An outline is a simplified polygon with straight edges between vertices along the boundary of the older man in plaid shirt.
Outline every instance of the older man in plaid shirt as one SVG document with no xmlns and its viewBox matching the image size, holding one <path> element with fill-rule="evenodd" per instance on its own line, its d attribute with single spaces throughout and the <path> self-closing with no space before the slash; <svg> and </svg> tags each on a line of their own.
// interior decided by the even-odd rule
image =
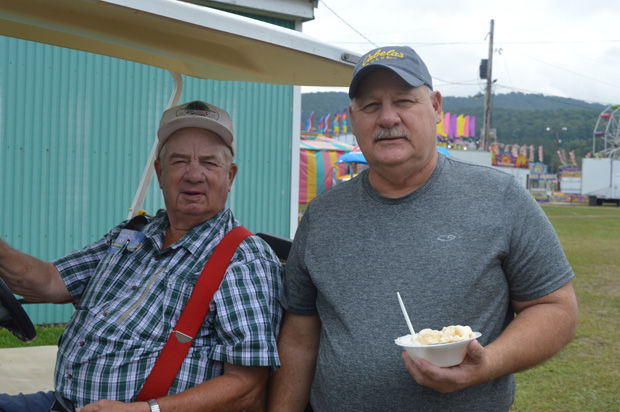
<svg viewBox="0 0 620 412">
<path fill-rule="evenodd" d="M 136 398 L 183 309 L 206 262 L 224 235 L 239 224 L 225 204 L 237 170 L 234 160 L 235 145 L 230 117 L 225 111 L 203 102 L 192 102 L 167 110 L 163 115 L 158 133 L 159 143 L 155 167 L 166 205 L 145 227 L 131 249 L 118 240 L 126 222 L 115 227 L 99 241 L 53 262 L 44 262 L 13 249 L 0 239 L 0 275 L 13 291 L 30 301 L 73 302 L 76 310 L 61 338 L 55 373 L 56 398 L 61 395 L 83 411 L 216 411 L 252 409 L 259 406 L 270 367 L 280 365 L 275 342 L 281 314 L 278 298 L 282 268 L 276 256 L 259 237 L 247 237 L 236 250 L 200 328 L 167 396 L 145 402 L 135 402 Z M 55 394 L 0 396 L 0 410 L 49 410 Z"/>
</svg>

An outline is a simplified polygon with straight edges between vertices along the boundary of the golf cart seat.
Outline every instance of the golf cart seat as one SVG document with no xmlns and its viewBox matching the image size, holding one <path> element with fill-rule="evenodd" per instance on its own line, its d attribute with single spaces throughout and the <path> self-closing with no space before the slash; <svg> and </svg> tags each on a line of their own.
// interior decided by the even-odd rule
<svg viewBox="0 0 620 412">
<path fill-rule="evenodd" d="M 289 254 L 292 242 L 290 239 L 267 233 L 261 232 L 255 234 L 267 242 L 267 243 L 272 249 L 280 260 L 284 266 Z"/>
</svg>

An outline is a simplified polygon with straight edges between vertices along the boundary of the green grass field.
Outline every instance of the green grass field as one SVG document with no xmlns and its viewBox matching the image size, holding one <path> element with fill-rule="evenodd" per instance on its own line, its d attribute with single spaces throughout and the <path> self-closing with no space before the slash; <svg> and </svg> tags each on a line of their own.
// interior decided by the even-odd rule
<svg viewBox="0 0 620 412">
<path fill-rule="evenodd" d="M 579 321 L 576 336 L 560 353 L 546 363 L 516 375 L 517 391 L 513 411 L 620 411 L 620 208 L 615 206 L 592 207 L 582 206 L 559 206 L 545 205 L 544 208 L 558 234 L 566 254 L 576 274 L 574 284 L 579 304 Z"/>
<path fill-rule="evenodd" d="M 35 325 L 37 335 L 33 341 L 29 343 L 22 342 L 5 329 L 0 329 L 0 348 L 24 347 L 29 346 L 35 346 L 56 345 L 61 334 L 64 329 L 63 325 L 49 325 L 43 326 Z"/>
<path fill-rule="evenodd" d="M 579 322 L 575 339 L 557 355 L 546 363 L 516 375 L 517 383 L 517 395 L 512 411 L 620 411 L 620 208 L 615 206 L 592 207 L 571 205 L 543 205 L 544 209 L 556 230 L 569 260 L 576 274 L 574 282 L 580 309 Z M 38 336 L 30 345 L 55 345 L 63 327 L 37 327 Z M 13 347 L 25 345 L 3 329 L 0 333 L 0 347 Z"/>
</svg>

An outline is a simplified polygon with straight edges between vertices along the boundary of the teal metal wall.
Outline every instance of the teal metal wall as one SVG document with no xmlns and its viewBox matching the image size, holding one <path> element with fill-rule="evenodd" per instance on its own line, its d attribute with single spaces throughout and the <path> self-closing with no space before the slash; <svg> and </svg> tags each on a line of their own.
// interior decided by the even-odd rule
<svg viewBox="0 0 620 412">
<path fill-rule="evenodd" d="M 50 260 L 98 239 L 111 227 L 126 217 L 155 137 L 160 115 L 167 105 L 173 86 L 172 76 L 165 70 L 108 57 L 0 36 L 0 236 L 16 248 L 45 260 Z M 185 84 L 181 101 L 201 99 L 227 109 L 232 116 L 237 138 L 239 172 L 228 202 L 236 217 L 252 231 L 266 231 L 285 236 L 289 233 L 290 183 L 293 86 L 214 81 L 184 77 Z M 73 310 L 71 305 L 26 305 L 27 311 L 35 323 L 54 323 L 66 321 Z M 157 186 L 152 182 L 144 206 L 150 212 L 164 206 Z"/>
</svg>

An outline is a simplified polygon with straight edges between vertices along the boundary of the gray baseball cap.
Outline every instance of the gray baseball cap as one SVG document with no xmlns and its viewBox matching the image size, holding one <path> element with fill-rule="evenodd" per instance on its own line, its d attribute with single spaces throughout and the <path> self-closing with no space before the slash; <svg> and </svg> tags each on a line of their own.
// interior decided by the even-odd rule
<svg viewBox="0 0 620 412">
<path fill-rule="evenodd" d="M 164 144 L 173 133 L 182 128 L 193 127 L 202 128 L 217 134 L 230 149 L 234 158 L 235 152 L 235 144 L 232 121 L 230 116 L 225 110 L 210 104 L 200 101 L 191 101 L 171 108 L 165 111 L 161 119 L 160 125 L 157 134 L 159 142 L 158 143 L 157 152 L 158 156 Z"/>
<path fill-rule="evenodd" d="M 389 46 L 374 49 L 363 55 L 358 62 L 354 70 L 354 74 L 349 89 L 349 98 L 355 98 L 362 80 L 371 73 L 382 68 L 388 69 L 396 74 L 412 87 L 418 87 L 425 84 L 433 91 L 431 76 L 425 64 L 416 52 L 411 48 L 407 46 Z"/>
</svg>

